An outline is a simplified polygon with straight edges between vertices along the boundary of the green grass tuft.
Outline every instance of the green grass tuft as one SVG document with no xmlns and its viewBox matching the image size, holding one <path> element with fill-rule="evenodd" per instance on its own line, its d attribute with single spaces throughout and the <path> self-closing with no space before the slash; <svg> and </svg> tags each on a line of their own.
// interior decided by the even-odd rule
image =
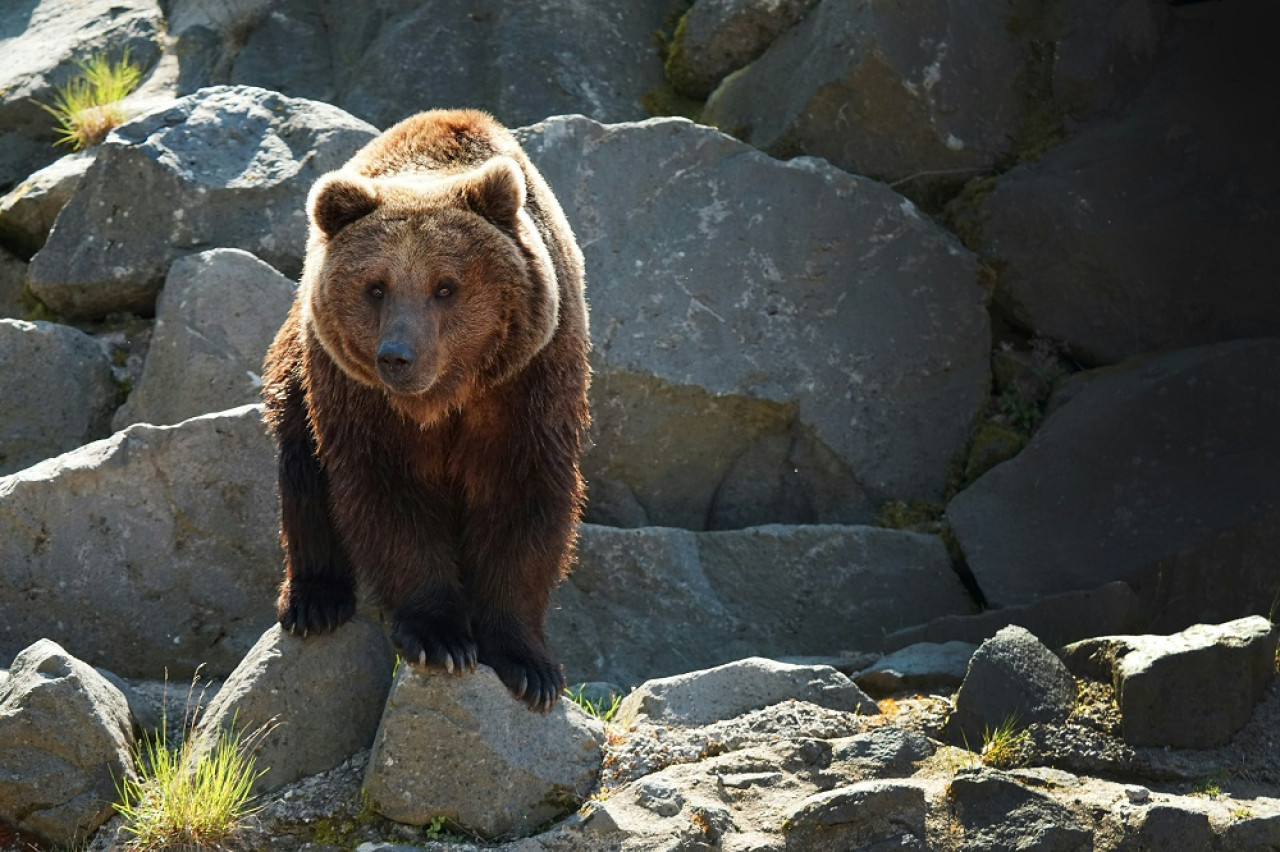
<svg viewBox="0 0 1280 852">
<path fill-rule="evenodd" d="M 614 694 L 607 707 L 603 701 L 598 703 L 593 701 L 584 695 L 585 685 L 580 685 L 575 689 L 564 689 L 564 696 L 580 707 L 590 715 L 596 717 L 606 724 L 611 722 L 615 718 L 623 697 Z"/>
<path fill-rule="evenodd" d="M 104 55 L 95 55 L 79 63 L 80 73 L 56 91 L 52 104 L 41 105 L 56 121 L 55 131 L 59 137 L 55 145 L 69 145 L 72 150 L 80 150 L 101 142 L 112 129 L 125 121 L 127 115 L 120 102 L 137 87 L 142 77 L 142 71 L 130 62 L 127 49 L 118 62 L 113 62 Z"/>
</svg>

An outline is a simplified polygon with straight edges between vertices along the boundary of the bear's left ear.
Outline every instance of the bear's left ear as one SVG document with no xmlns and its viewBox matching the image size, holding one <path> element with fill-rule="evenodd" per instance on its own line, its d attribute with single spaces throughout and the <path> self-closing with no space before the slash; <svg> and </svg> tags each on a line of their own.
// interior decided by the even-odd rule
<svg viewBox="0 0 1280 852">
<path fill-rule="evenodd" d="M 498 226 L 509 229 L 514 223 L 517 215 L 525 201 L 525 186 L 523 173 L 518 163 L 510 157 L 498 156 L 488 161 L 478 169 L 466 176 L 461 192 L 462 200 L 466 207 Z"/>
<path fill-rule="evenodd" d="M 355 176 L 338 172 L 331 172 L 321 177 L 312 188 L 308 201 L 308 209 L 311 220 L 326 236 L 331 238 L 348 225 L 376 210 L 379 202 L 374 188 Z"/>
</svg>

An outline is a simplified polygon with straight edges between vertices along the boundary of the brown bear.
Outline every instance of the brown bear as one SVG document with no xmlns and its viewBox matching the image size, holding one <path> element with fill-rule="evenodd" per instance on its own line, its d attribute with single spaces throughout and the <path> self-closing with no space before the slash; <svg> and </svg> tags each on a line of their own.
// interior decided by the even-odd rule
<svg viewBox="0 0 1280 852">
<path fill-rule="evenodd" d="M 393 640 L 409 662 L 459 672 L 487 663 L 517 697 L 536 710 L 549 710 L 564 686 L 563 673 L 547 647 L 543 628 L 549 593 L 569 567 L 584 493 L 577 461 L 588 416 L 588 324 L 581 253 L 556 198 L 510 133 L 485 112 L 431 111 L 402 121 L 365 146 L 341 169 L 319 178 L 308 199 L 309 242 L 297 300 L 265 358 L 265 419 L 279 449 L 278 473 L 285 575 L 277 603 L 280 625 L 303 636 L 333 629 L 356 612 L 357 577 L 389 618 Z"/>
</svg>

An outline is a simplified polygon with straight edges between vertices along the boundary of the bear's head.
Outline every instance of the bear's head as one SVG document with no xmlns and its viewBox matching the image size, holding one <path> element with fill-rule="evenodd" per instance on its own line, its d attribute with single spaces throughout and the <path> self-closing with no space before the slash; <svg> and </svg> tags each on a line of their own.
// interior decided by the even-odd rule
<svg viewBox="0 0 1280 852">
<path fill-rule="evenodd" d="M 307 204 L 311 227 L 302 296 L 307 326 L 340 369 L 356 382 L 385 391 L 397 406 L 429 420 L 462 406 L 475 393 L 504 382 L 521 370 L 551 339 L 558 323 L 559 301 L 556 274 L 546 245 L 526 207 L 525 179 L 518 163 L 509 157 L 495 157 L 476 169 L 446 176 L 397 176 L 372 178 L 344 170 L 327 174 L 313 188 Z"/>
</svg>

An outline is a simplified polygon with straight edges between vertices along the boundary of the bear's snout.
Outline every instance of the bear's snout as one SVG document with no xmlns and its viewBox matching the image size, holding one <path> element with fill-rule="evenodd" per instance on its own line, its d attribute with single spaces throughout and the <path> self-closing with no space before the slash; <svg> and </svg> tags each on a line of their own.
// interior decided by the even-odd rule
<svg viewBox="0 0 1280 852">
<path fill-rule="evenodd" d="M 402 341 L 396 340 L 383 340 L 379 345 L 376 356 L 378 372 L 383 381 L 394 387 L 403 384 L 409 377 L 412 368 L 417 359 L 416 353 L 410 345 Z"/>
</svg>

